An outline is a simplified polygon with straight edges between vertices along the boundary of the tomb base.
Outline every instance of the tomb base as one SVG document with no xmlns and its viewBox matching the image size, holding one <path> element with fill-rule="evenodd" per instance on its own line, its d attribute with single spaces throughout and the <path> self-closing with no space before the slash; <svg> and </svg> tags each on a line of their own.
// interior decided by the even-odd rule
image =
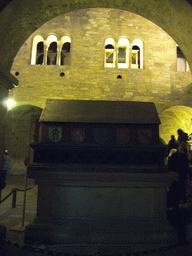
<svg viewBox="0 0 192 256">
<path fill-rule="evenodd" d="M 33 163 L 28 168 L 28 177 L 34 178 L 38 186 L 38 191 L 37 214 L 34 222 L 26 227 L 25 236 L 25 242 L 31 244 L 39 243 L 41 244 L 50 245 L 53 250 L 69 253 L 84 254 L 94 254 L 98 252 L 105 254 L 124 253 L 145 250 L 154 249 L 164 245 L 172 244 L 177 242 L 177 233 L 175 228 L 169 224 L 167 220 L 166 193 L 167 189 L 170 185 L 172 177 L 162 169 L 156 166 L 140 166 L 135 173 L 135 167 L 112 167 L 106 166 L 93 171 L 93 167 L 84 165 L 80 166 L 71 165 L 67 166 L 52 165 L 42 165 Z"/>
</svg>

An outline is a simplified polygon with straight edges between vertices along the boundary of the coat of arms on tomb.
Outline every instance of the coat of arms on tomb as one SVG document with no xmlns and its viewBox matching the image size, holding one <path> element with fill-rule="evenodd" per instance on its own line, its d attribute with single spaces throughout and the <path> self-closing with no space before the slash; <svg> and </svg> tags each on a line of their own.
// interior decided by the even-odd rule
<svg viewBox="0 0 192 256">
<path fill-rule="evenodd" d="M 83 128 L 77 127 L 73 127 L 71 131 L 71 139 L 75 142 L 79 143 L 84 141 L 85 137 L 85 130 Z"/>
<path fill-rule="evenodd" d="M 139 143 L 143 144 L 141 145 L 146 145 L 150 143 L 151 143 L 152 139 L 152 130 L 150 129 L 142 129 L 138 130 L 138 137 Z"/>
<path fill-rule="evenodd" d="M 49 140 L 55 143 L 59 142 L 61 140 L 62 136 L 62 127 L 58 126 L 49 126 Z"/>
<path fill-rule="evenodd" d="M 116 131 L 116 138 L 118 143 L 125 144 L 129 142 L 130 140 L 130 130 L 127 128 L 117 128 Z"/>
</svg>

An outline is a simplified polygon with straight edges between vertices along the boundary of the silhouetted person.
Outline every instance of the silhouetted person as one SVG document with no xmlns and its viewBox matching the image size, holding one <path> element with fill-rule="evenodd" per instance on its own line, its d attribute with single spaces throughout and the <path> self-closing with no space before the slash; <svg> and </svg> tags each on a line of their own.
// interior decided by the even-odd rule
<svg viewBox="0 0 192 256">
<path fill-rule="evenodd" d="M 189 165 L 189 161 L 188 154 L 189 156 L 188 150 L 188 146 L 186 142 L 181 142 L 178 147 L 176 152 L 172 154 L 169 158 L 168 165 L 169 170 L 173 172 L 177 172 L 179 175 L 177 185 L 177 196 L 175 199 L 175 201 L 174 206 L 177 207 L 180 202 L 180 201 L 185 202 L 186 190 L 186 186 L 187 174 L 190 173 L 191 175 L 191 171 Z"/>
<path fill-rule="evenodd" d="M 183 131 L 184 130 L 178 129 L 177 131 L 178 135 L 178 138 L 176 142 L 178 146 L 181 142 L 185 141 L 183 142 L 187 142 L 188 138 L 188 134 Z"/>
<path fill-rule="evenodd" d="M 2 190 L 6 185 L 6 177 L 8 172 L 11 168 L 10 159 L 8 152 L 8 150 L 6 149 L 4 149 L 3 161 L 1 173 L 0 178 L 0 190 Z"/>
<path fill-rule="evenodd" d="M 168 162 L 168 166 L 170 171 L 176 172 L 179 174 L 178 181 L 174 181 L 170 190 L 172 189 L 173 191 L 172 203 L 173 205 L 172 219 L 174 219 L 174 222 L 177 229 L 178 234 L 179 244 L 183 244 L 187 243 L 187 238 L 186 225 L 188 224 L 189 214 L 186 209 L 182 208 L 183 207 L 179 208 L 179 204 L 182 203 L 186 203 L 187 200 L 186 195 L 186 184 L 188 172 L 191 176 L 191 171 L 189 166 L 188 149 L 188 145 L 186 142 L 182 141 L 179 145 L 176 152 L 171 155 Z"/>
<path fill-rule="evenodd" d="M 168 156 L 171 150 L 172 149 L 176 149 L 178 145 L 177 146 L 176 140 L 174 135 L 171 135 L 171 138 L 168 144 L 167 148 L 167 152 Z"/>
</svg>

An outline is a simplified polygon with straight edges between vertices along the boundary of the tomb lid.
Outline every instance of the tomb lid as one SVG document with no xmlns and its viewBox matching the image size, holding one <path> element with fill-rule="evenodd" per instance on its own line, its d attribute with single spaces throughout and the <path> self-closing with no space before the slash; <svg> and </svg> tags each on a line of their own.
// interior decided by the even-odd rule
<svg viewBox="0 0 192 256">
<path fill-rule="evenodd" d="M 76 122 L 103 123 L 118 123 L 141 124 L 160 124 L 160 120 L 154 103 L 150 102 L 121 101 L 103 101 L 81 100 L 69 100 L 51 99 L 47 99 L 45 107 L 42 113 L 40 118 L 40 122 Z"/>
</svg>

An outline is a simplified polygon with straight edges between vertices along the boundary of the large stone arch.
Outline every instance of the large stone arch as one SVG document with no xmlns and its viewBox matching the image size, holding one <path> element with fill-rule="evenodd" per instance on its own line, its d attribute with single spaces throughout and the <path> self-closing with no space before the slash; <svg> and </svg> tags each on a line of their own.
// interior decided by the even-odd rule
<svg viewBox="0 0 192 256">
<path fill-rule="evenodd" d="M 72 0 L 68 1 L 52 0 L 12 0 L 10 4 L 1 12 L 0 16 L 1 32 L 1 37 L 5 40 L 1 40 L 0 45 L 0 53 L 1 57 L 0 64 L 10 69 L 14 58 L 19 49 L 28 37 L 39 27 L 46 22 L 61 14 L 84 8 L 100 7 L 107 8 L 115 8 L 129 11 L 142 16 L 153 22 L 166 31 L 179 45 L 188 61 L 191 68 L 192 68 L 192 50 L 191 52 L 192 36 L 191 29 L 192 25 L 192 21 L 191 17 L 192 7 L 186 0 L 167 0 L 162 3 L 158 1 L 150 0 L 147 1 L 143 0 L 131 1 L 119 0 L 118 1 L 112 0 L 97 0 L 93 1 L 83 0 Z"/>
</svg>

